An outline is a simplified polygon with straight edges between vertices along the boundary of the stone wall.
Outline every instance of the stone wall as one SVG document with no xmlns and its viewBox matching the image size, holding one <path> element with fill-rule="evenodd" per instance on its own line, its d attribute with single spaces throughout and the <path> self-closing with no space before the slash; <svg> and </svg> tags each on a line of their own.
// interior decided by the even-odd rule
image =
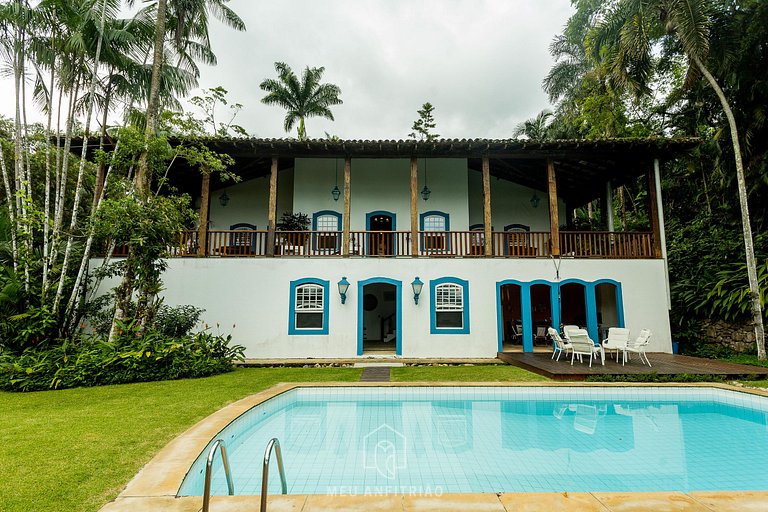
<svg viewBox="0 0 768 512">
<path fill-rule="evenodd" d="M 720 320 L 703 320 L 701 330 L 703 337 L 703 342 L 707 344 L 718 345 L 727 347 L 737 352 L 746 352 L 755 348 L 755 339 L 754 330 L 751 325 L 743 323 L 739 324 L 730 323 Z"/>
</svg>

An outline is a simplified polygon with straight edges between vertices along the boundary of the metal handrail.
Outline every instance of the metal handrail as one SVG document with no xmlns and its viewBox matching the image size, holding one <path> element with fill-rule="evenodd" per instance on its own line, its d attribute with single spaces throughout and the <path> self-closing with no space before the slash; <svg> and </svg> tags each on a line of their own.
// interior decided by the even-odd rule
<svg viewBox="0 0 768 512">
<path fill-rule="evenodd" d="M 234 495 L 235 491 L 227 456 L 224 439 L 217 439 L 209 451 L 206 463 L 206 467 L 204 485 L 202 512 L 209 512 L 210 492 L 213 460 L 217 449 L 220 449 L 223 464 L 228 488 L 228 495 Z"/>
<path fill-rule="evenodd" d="M 261 498 L 261 512 L 266 512 L 267 508 L 268 479 L 269 475 L 269 465 L 271 453 L 273 448 L 276 454 L 277 461 L 281 482 L 282 490 L 282 494 L 287 494 L 287 485 L 281 451 L 279 440 L 276 438 L 272 438 L 268 443 L 266 449 L 263 462 Z"/>
</svg>

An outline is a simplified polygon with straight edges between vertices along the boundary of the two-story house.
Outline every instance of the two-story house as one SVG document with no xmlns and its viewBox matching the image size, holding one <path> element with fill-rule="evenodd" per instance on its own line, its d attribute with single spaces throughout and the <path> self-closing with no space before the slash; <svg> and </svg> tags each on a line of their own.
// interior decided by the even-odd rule
<svg viewBox="0 0 768 512">
<path fill-rule="evenodd" d="M 406 357 L 492 357 L 501 350 L 532 350 L 537 343 L 545 346 L 544 327 L 574 324 L 586 327 L 596 341 L 612 326 L 653 330 L 650 351 L 671 352 L 669 302 L 659 175 L 659 165 L 696 144 L 690 139 L 637 139 L 593 141 L 443 140 L 432 142 L 378 140 L 374 141 L 236 139 L 211 141 L 211 146 L 236 158 L 233 171 L 243 178 L 238 184 L 219 184 L 217 179 L 178 169 L 171 173 L 172 182 L 196 196 L 202 222 L 197 229 L 184 232 L 163 277 L 167 304 L 192 304 L 205 308 L 205 321 L 233 329 L 234 341 L 245 346 L 249 358 L 344 358 L 389 352 Z M 637 232 L 616 231 L 612 215 L 613 189 L 638 178 L 647 179 L 649 230 Z M 573 210 L 597 199 L 601 200 L 604 231 L 575 231 L 570 228 Z M 305 213 L 310 221 L 309 230 L 288 231 L 275 229 L 283 212 Z"/>
</svg>

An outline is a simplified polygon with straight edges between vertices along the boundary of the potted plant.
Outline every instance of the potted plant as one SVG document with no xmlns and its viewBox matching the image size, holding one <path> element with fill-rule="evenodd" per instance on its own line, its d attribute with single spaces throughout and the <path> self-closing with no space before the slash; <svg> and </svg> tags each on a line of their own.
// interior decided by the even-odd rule
<svg viewBox="0 0 768 512">
<path fill-rule="evenodd" d="M 308 233 L 302 233 L 308 231 L 310 226 L 310 220 L 307 214 L 299 213 L 284 212 L 276 226 L 276 230 L 285 233 L 276 238 L 276 252 L 280 252 L 284 254 L 301 253 L 307 245 L 308 239 Z"/>
</svg>

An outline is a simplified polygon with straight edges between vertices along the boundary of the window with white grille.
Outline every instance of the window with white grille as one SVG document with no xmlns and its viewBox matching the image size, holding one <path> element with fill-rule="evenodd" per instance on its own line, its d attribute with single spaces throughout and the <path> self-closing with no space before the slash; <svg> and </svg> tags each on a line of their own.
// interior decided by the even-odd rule
<svg viewBox="0 0 768 512">
<path fill-rule="evenodd" d="M 438 328 L 463 328 L 464 312 L 464 289 L 461 285 L 450 283 L 439 285 L 435 287 L 435 326 Z"/>
<path fill-rule="evenodd" d="M 446 231 L 446 220 L 445 216 L 441 215 L 429 215 L 424 217 L 424 224 L 423 231 Z"/>
<path fill-rule="evenodd" d="M 324 322 L 324 288 L 316 284 L 304 284 L 295 288 L 295 325 L 296 329 L 319 329 L 323 328 Z"/>
<path fill-rule="evenodd" d="M 339 235 L 340 227 L 340 216 L 331 214 L 323 214 L 316 217 L 316 231 L 321 232 L 316 235 L 315 248 L 322 252 L 330 251 L 329 254 L 334 254 L 338 252 L 340 239 Z"/>
<path fill-rule="evenodd" d="M 317 221 L 316 228 L 317 231 L 339 231 L 339 218 L 335 215 L 325 214 L 327 215 L 321 215 L 317 217 Z"/>
</svg>

